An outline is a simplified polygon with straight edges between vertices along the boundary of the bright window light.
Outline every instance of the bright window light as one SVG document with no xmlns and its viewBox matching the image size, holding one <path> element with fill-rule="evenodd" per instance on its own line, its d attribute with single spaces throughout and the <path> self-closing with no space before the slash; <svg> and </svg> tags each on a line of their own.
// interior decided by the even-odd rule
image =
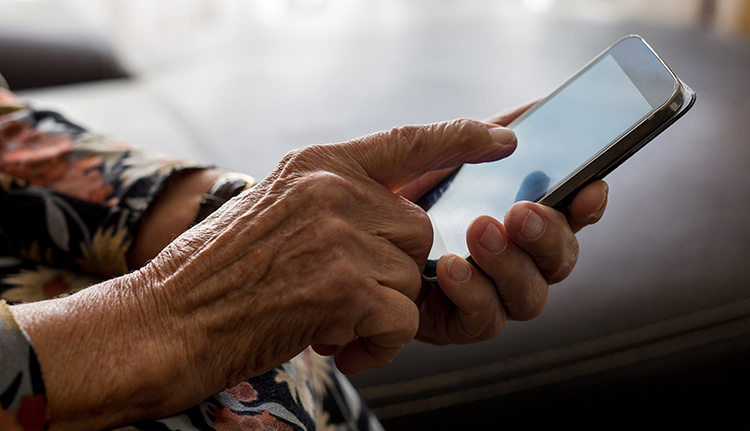
<svg viewBox="0 0 750 431">
<path fill-rule="evenodd" d="M 522 2 L 525 7 L 530 10 L 534 12 L 543 12 L 551 8 L 555 0 L 523 0 Z"/>
</svg>

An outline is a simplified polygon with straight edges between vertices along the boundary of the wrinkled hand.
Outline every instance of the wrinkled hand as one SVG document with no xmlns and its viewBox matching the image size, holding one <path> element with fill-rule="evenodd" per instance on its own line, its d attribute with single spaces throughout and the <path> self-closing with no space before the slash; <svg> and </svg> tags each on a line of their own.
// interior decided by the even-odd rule
<svg viewBox="0 0 750 431">
<path fill-rule="evenodd" d="M 290 154 L 268 178 L 189 234 L 178 239 L 143 271 L 167 282 L 161 289 L 175 320 L 189 316 L 179 327 L 179 337 L 196 340 L 196 334 L 206 334 L 196 351 L 204 352 L 199 371 L 216 370 L 216 379 L 230 377 L 221 385 L 229 385 L 268 370 L 293 357 L 309 345 L 336 345 L 336 363 L 343 372 L 356 373 L 390 362 L 414 336 L 418 327 L 418 312 L 414 303 L 421 288 L 421 275 L 431 244 L 432 232 L 429 220 L 420 208 L 393 193 L 430 170 L 500 158 L 513 150 L 513 135 L 502 130 L 500 144 L 493 139 L 486 125 L 469 119 L 426 126 L 407 126 L 342 144 L 307 147 Z M 206 322 L 194 318 L 195 314 L 208 316 L 216 330 L 205 331 Z"/>
<path fill-rule="evenodd" d="M 20 306 L 14 311 L 36 345 L 45 378 L 52 424 L 73 429 L 100 428 L 178 412 L 246 379 L 272 369 L 312 345 L 323 352 L 335 345 L 335 361 L 343 372 L 356 373 L 390 362 L 418 331 L 420 316 L 416 304 L 421 288 L 421 274 L 432 242 L 432 229 L 424 210 L 394 193 L 431 170 L 502 158 L 514 150 L 515 137 L 506 129 L 471 120 L 458 120 L 447 123 L 402 127 L 342 144 L 309 147 L 290 153 L 267 179 L 221 208 L 208 219 L 176 239 L 143 269 L 63 299 Z"/>
<path fill-rule="evenodd" d="M 566 214 L 545 206 L 529 202 L 518 202 L 509 209 L 503 223 L 487 216 L 478 217 L 469 226 L 466 237 L 470 254 L 482 271 L 478 270 L 461 257 L 450 254 L 440 258 L 437 268 L 437 280 L 442 289 L 435 289 L 425 283 L 417 301 L 420 311 L 420 327 L 416 338 L 436 344 L 466 344 L 490 339 L 498 335 L 508 319 L 527 320 L 537 316 L 546 305 L 549 295 L 549 285 L 559 282 L 569 275 L 577 261 L 578 243 L 574 234 L 587 225 L 595 223 L 602 217 L 607 201 L 608 185 L 602 181 L 597 181 L 582 189 L 573 200 Z M 402 190 L 401 195 L 414 200 L 448 174 L 450 170 L 429 173 Z M 532 102 L 485 120 L 498 125 L 504 126 L 536 103 Z"/>
</svg>

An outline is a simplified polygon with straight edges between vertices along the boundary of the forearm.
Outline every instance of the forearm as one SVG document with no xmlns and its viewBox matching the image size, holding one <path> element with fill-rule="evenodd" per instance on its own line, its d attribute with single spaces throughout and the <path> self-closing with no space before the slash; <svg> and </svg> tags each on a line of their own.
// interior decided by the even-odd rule
<svg viewBox="0 0 750 431">
<path fill-rule="evenodd" d="M 142 419 L 164 416 L 201 401 L 201 394 L 191 391 L 180 392 L 175 390 L 186 360 L 182 344 L 184 339 L 159 326 L 160 318 L 151 306 L 150 295 L 144 293 L 149 287 L 143 283 L 152 283 L 137 272 L 106 282 L 65 298 L 19 305 L 11 307 L 16 320 L 32 341 L 44 376 L 50 425 L 52 430 L 67 430 L 104 429 Z M 199 397 L 184 401 L 181 396 Z"/>
</svg>

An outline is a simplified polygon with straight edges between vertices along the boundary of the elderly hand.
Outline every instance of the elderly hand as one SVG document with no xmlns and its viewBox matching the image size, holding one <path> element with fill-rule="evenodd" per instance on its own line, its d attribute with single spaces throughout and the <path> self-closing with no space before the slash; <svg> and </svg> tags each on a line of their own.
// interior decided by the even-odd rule
<svg viewBox="0 0 750 431">
<path fill-rule="evenodd" d="M 173 242 L 143 269 L 62 299 L 13 307 L 15 315 L 34 343 L 45 376 L 51 424 L 60 428 L 100 428 L 178 412 L 220 391 L 281 364 L 309 346 L 336 346 L 336 363 L 343 372 L 356 373 L 390 362 L 418 331 L 421 275 L 431 245 L 432 229 L 424 211 L 394 193 L 431 170 L 502 158 L 514 150 L 515 138 L 507 129 L 471 120 L 458 120 L 448 123 L 403 127 L 342 144 L 308 147 L 287 155 L 273 174 Z"/>
<path fill-rule="evenodd" d="M 440 289 L 435 289 L 425 283 L 417 301 L 420 311 L 420 323 L 417 338 L 435 344 L 466 344 L 490 339 L 498 335 L 508 319 L 527 320 L 537 316 L 546 305 L 549 295 L 549 285 L 561 281 L 569 275 L 577 261 L 578 244 L 574 234 L 587 225 L 595 223 L 602 217 L 607 202 L 608 186 L 604 181 L 597 181 L 583 188 L 573 200 L 566 214 L 545 206 L 529 202 L 518 202 L 508 210 L 503 224 L 487 216 L 479 217 L 472 222 L 467 232 L 467 243 L 471 256 L 482 271 L 478 270 L 461 257 L 450 254 L 442 257 L 437 265 L 437 276 Z M 443 170 L 427 174 L 402 190 L 401 195 L 415 200 L 452 170 Z M 535 101 L 504 112 L 485 121 L 504 127 L 537 102 Z"/>
</svg>

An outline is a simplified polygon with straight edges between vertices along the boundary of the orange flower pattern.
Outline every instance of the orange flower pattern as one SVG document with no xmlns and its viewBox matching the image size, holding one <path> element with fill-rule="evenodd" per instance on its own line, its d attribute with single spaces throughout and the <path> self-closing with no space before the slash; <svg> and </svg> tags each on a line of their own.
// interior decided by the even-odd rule
<svg viewBox="0 0 750 431">
<path fill-rule="evenodd" d="M 23 252 L 36 246 L 38 253 L 33 259 L 40 263 L 72 270 L 93 271 L 106 278 L 126 273 L 125 256 L 132 242 L 140 217 L 164 186 L 170 175 L 184 169 L 202 168 L 206 165 L 190 161 L 164 159 L 129 147 L 88 132 L 55 112 L 22 109 L 0 116 L 0 227 L 0 247 L 8 254 L 30 258 Z M 107 256 L 99 256 L 96 251 L 107 251 Z"/>
<path fill-rule="evenodd" d="M 132 149 L 88 132 L 56 113 L 22 108 L 12 94 L 0 88 L 0 250 L 0 430 L 46 430 L 46 416 L 43 379 L 32 346 L 15 322 L 5 301 L 14 302 L 34 301 L 74 292 L 104 279 L 127 272 L 125 257 L 140 218 L 161 190 L 170 175 L 179 170 L 201 168 L 205 165 L 188 161 L 170 160 Z M 281 431 L 378 430 L 382 429 L 345 377 L 336 370 L 331 361 L 308 349 L 297 357 L 273 370 L 211 397 L 200 404 L 171 417 L 131 424 L 122 430 L 277 430 Z"/>
</svg>

